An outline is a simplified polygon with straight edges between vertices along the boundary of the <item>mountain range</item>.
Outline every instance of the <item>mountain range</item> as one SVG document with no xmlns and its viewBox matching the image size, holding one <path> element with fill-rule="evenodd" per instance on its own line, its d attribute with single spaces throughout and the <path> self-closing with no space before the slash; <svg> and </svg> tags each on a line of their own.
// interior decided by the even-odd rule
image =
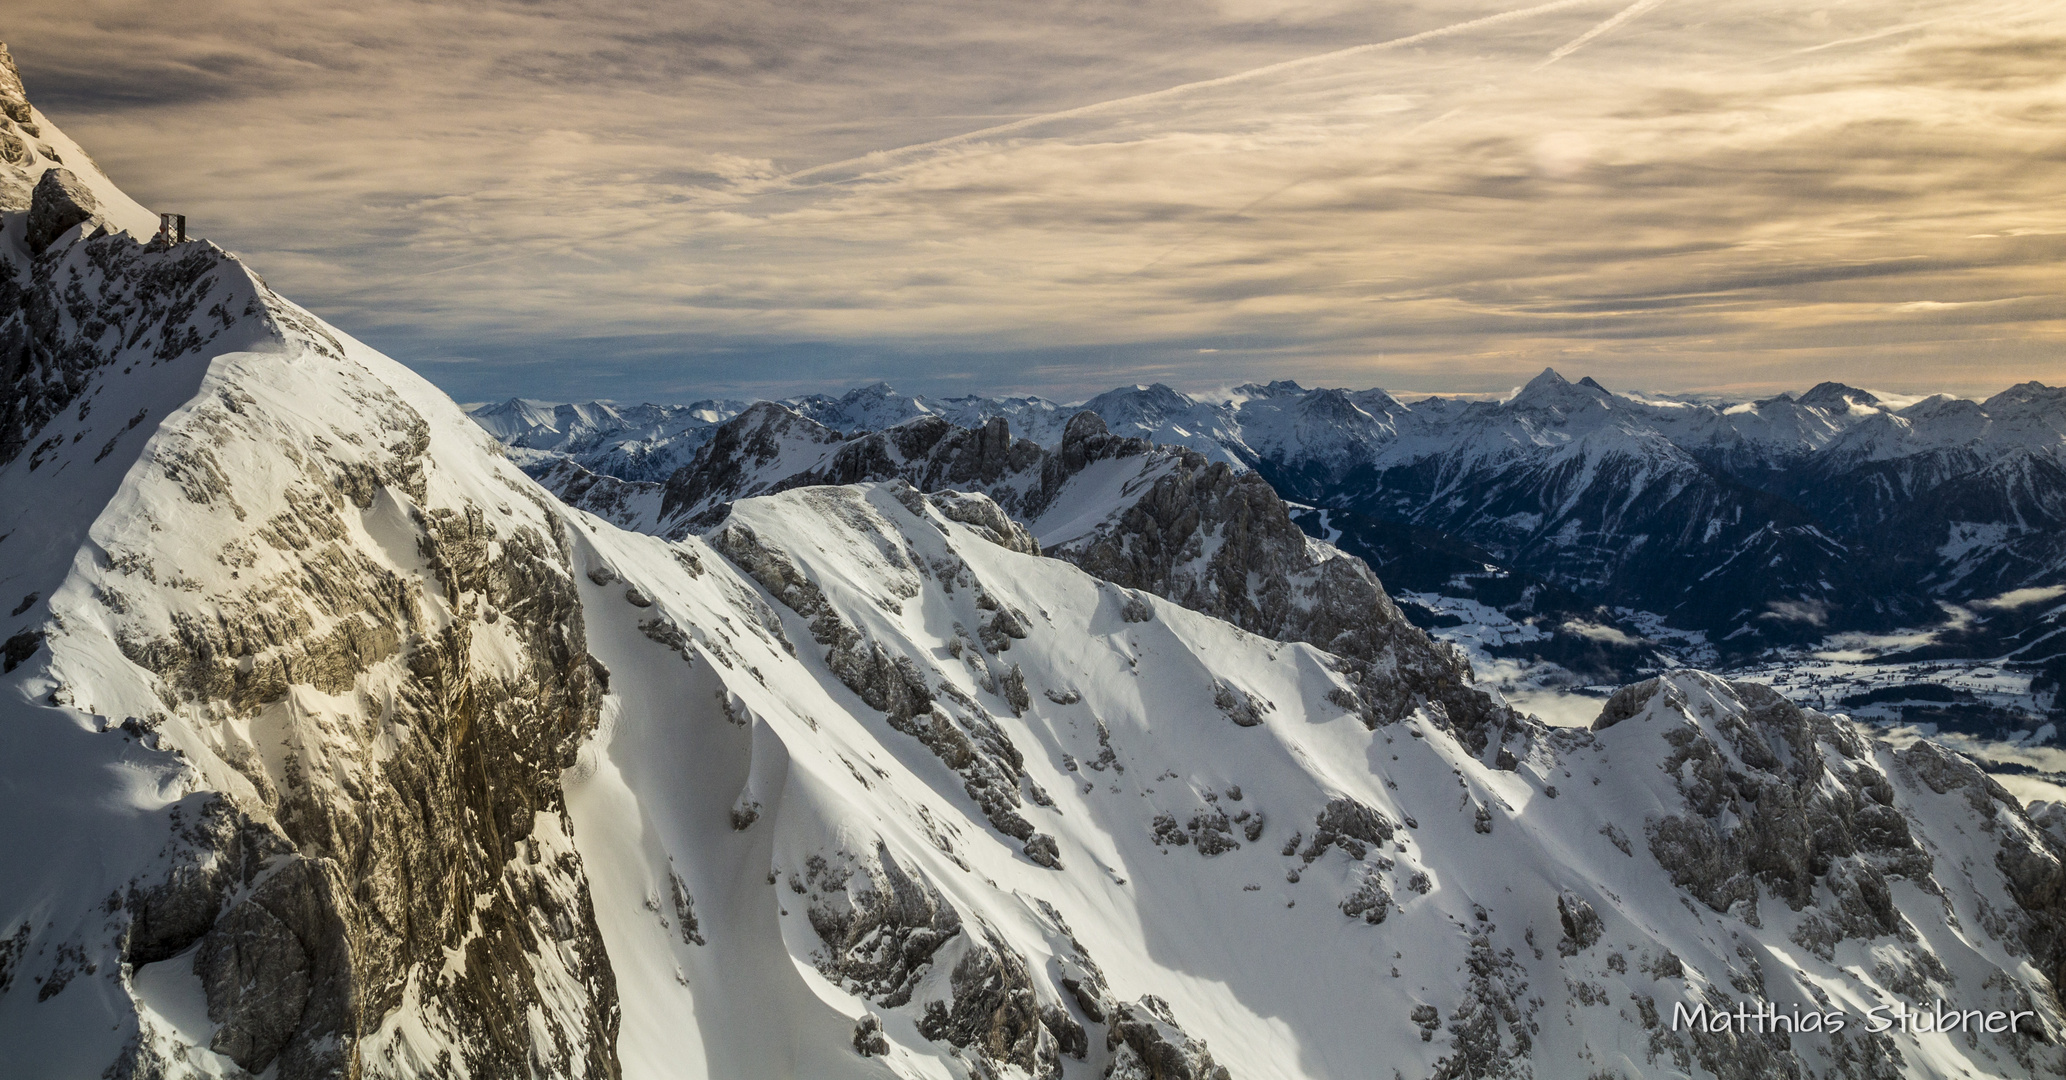
<svg viewBox="0 0 2066 1080">
<path fill-rule="evenodd" d="M 1740 665 L 1845 638 L 1890 661 L 1998 660 L 2030 679 L 2029 708 L 2006 722 L 2032 728 L 2057 705 L 2066 636 L 2066 391 L 2026 382 L 1980 402 L 1943 396 L 1896 402 L 1833 382 L 1756 401 L 1684 401 L 1610 390 L 1548 370 L 1501 401 L 1427 397 L 1409 404 L 1383 391 L 1308 390 L 1288 381 L 1245 385 L 1208 400 L 1159 386 L 1119 388 L 1072 407 L 1034 398 L 927 400 L 878 385 L 768 404 L 813 424 L 819 447 L 914 423 L 973 430 L 1003 419 L 1012 437 L 1057 450 L 1069 415 L 1092 412 L 1115 434 L 1180 448 L 1265 478 L 1293 506 L 1296 523 L 1372 565 L 1425 627 L 1453 625 L 1463 600 L 1517 628 L 1495 653 L 1557 663 L 1588 677 L 1615 681 L 1685 663 Z M 525 466 L 557 492 L 588 491 L 602 476 L 652 485 L 612 491 L 660 512 L 661 491 L 696 488 L 698 474 L 735 470 L 728 453 L 696 454 L 726 427 L 769 426 L 743 402 L 706 402 L 666 441 L 668 470 L 616 468 L 620 459 L 659 460 L 646 429 L 609 420 L 611 405 L 561 406 L 552 417 L 517 401 L 472 412 L 509 445 L 532 451 Z M 825 451 L 770 457 L 737 493 L 812 475 Z"/>
<path fill-rule="evenodd" d="M 1549 728 L 1478 684 L 1466 655 L 1415 627 L 1362 560 L 1301 529 L 1265 470 L 1233 453 L 1149 440 L 1091 410 L 1050 417 L 1053 440 L 1016 439 L 1004 414 L 833 426 L 784 403 L 749 404 L 722 421 L 643 413 L 642 432 L 711 430 L 664 483 L 602 475 L 551 448 L 520 456 L 423 378 L 278 294 L 212 242 L 173 243 L 29 102 L 0 47 L 0 129 L 25 148 L 0 169 L 0 371 L 10 388 L 0 446 L 0 587 L 22 598 L 0 626 L 0 1061 L 34 1077 L 728 1077 L 1229 1080 L 1264 1077 L 2011 1076 L 2066 1076 L 2066 807 L 2022 803 L 1971 761 L 1928 740 L 1894 741 L 1757 684 L 1682 668 L 1618 689 L 1586 728 Z M 1941 999 L 1978 1013 L 1956 1033 L 1870 1022 Z M 1769 1002 L 1790 1033 L 1720 1019 Z"/>
</svg>

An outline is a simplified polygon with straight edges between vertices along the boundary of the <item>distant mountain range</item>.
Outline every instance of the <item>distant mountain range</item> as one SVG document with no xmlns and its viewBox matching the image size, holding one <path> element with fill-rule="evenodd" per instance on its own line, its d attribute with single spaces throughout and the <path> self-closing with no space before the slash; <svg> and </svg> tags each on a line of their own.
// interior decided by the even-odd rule
<svg viewBox="0 0 2066 1080">
<path fill-rule="evenodd" d="M 1840 633 L 1934 627 L 1927 641 L 1909 638 L 1903 648 L 1913 656 L 2000 656 L 2039 668 L 2061 653 L 2066 569 L 2066 390 L 2025 382 L 1981 402 L 1940 395 L 1900 405 L 1836 382 L 1751 402 L 1693 402 L 1622 393 L 1546 370 L 1506 401 L 1430 397 L 1409 403 L 1381 390 L 1308 389 L 1288 381 L 1245 385 L 1206 400 L 1159 385 L 1116 389 L 1072 407 L 1034 397 L 930 399 L 898 393 L 885 384 L 780 402 L 785 410 L 845 436 L 933 417 L 971 430 L 1001 416 L 1015 435 L 1052 449 L 1074 412 L 1096 412 L 1113 434 L 1184 446 L 1263 476 L 1287 499 L 1313 508 L 1299 516 L 1304 527 L 1369 560 L 1394 590 L 1478 597 L 1529 620 L 1619 626 L 1618 635 L 1579 636 L 1590 663 L 1624 672 L 1671 653 L 1670 638 L 1644 634 L 1646 612 L 1727 660 L 1742 661 L 1774 647 L 1810 644 Z M 471 411 L 538 476 L 561 460 L 612 478 L 661 482 L 694 465 L 696 451 L 748 404 L 713 400 L 686 406 L 557 405 L 512 401 Z"/>
<path fill-rule="evenodd" d="M 596 401 L 569 405 L 514 397 L 506 402 L 468 406 L 469 414 L 500 441 L 516 451 L 520 464 L 536 468 L 547 462 L 568 458 L 591 472 L 629 480 L 662 482 L 687 463 L 722 423 L 745 411 L 753 401 L 712 398 L 683 405 L 645 403 L 632 406 Z M 964 427 L 978 427 L 993 416 L 1006 416 L 1017 434 L 1051 446 L 1060 440 L 1063 422 L 1077 410 L 1040 398 L 969 398 L 936 400 L 901 395 L 884 383 L 852 390 L 839 398 L 816 394 L 782 400 L 781 405 L 802 416 L 838 431 L 868 431 L 889 427 L 920 416 L 940 416 Z"/>
</svg>

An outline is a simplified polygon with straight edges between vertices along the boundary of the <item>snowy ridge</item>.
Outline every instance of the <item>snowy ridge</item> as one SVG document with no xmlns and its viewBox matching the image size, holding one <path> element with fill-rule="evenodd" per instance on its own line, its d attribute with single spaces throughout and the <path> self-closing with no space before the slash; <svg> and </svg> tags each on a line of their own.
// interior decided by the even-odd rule
<svg viewBox="0 0 2066 1080">
<path fill-rule="evenodd" d="M 537 452 L 523 463 L 536 476 L 564 459 L 596 474 L 640 482 L 662 482 L 688 462 L 720 425 L 750 408 L 748 401 L 711 399 L 686 405 L 643 404 L 632 406 L 596 401 L 566 405 L 514 397 L 502 403 L 468 406 L 469 415 L 508 447 Z M 779 403 L 818 424 L 845 433 L 867 433 L 924 416 L 940 416 L 962 427 L 980 427 L 992 417 L 1005 416 L 1019 433 L 1046 445 L 1059 442 L 1063 422 L 1076 411 L 1038 397 L 996 399 L 973 396 L 936 400 L 899 395 L 885 383 L 855 389 L 838 398 L 812 394 Z"/>
<path fill-rule="evenodd" d="M 1570 1075 L 1606 1062 L 1634 1076 L 1670 1069 L 1767 1076 L 1790 1062 L 1862 1070 L 1901 1052 L 1909 1075 L 1955 1074 L 1971 1050 L 1955 1039 L 1796 1037 L 1789 1052 L 1757 1039 L 1694 1037 L 1665 1028 L 1672 1003 L 1743 997 L 1750 979 L 1773 1001 L 1852 1013 L 1936 986 L 1990 987 L 1975 1006 L 2026 1008 L 2057 1024 L 2050 1000 L 1994 973 L 2017 970 L 2023 941 L 1993 906 L 2016 889 L 1991 869 L 1938 880 L 1929 854 L 1965 833 L 2058 873 L 2041 835 L 1979 771 L 1924 744 L 1901 755 L 1839 722 L 1794 710 L 1768 691 L 1689 672 L 1618 698 L 1599 733 L 1534 733 L 1507 772 L 1484 765 L 1422 716 L 1372 730 L 1328 699 L 1339 685 L 1324 654 L 1266 642 L 1168 604 L 1132 622 L 1125 592 L 998 544 L 895 483 L 854 488 L 805 488 L 737 505 L 719 546 L 778 594 L 779 632 L 739 607 L 742 581 L 698 538 L 669 543 L 595 530 L 594 636 L 620 681 L 637 678 L 591 784 L 572 793 L 578 836 L 610 830 L 587 802 L 615 806 L 617 834 L 657 837 L 604 910 L 635 913 L 636 955 L 674 955 L 682 975 L 650 963 L 652 984 L 626 988 L 626 1059 L 679 1060 L 683 1036 L 665 1016 L 769 1006 L 731 998 L 729 971 L 796 968 L 799 983 L 760 991 L 807 1011 L 798 1049 L 720 1046 L 711 1025 L 696 1034 L 716 1076 L 732 1068 L 831 1075 L 862 1044 L 901 1075 L 962 1075 L 942 1043 L 1032 1075 L 1131 1075 L 1127 1037 L 1095 1037 L 1122 1004 L 1154 994 L 1230 1075 L 1359 1076 L 1380 1059 L 1411 1075 Z M 724 928 L 698 886 L 755 907 L 749 939 L 715 953 Z M 850 950 L 857 920 L 922 964 L 889 969 Z M 1014 814 L 1036 830 L 1024 844 L 978 796 L 1016 769 Z M 2027 1042 L 1985 1060 L 1989 1072 L 2050 1074 L 2059 1063 Z M 667 899 L 677 872 L 693 897 L 701 946 L 669 929 Z M 1257 704 L 1248 724 L 1213 699 L 1218 684 Z M 1822 837 L 1789 816 L 1832 797 Z M 968 744 L 1000 771 L 951 771 Z M 1024 636 L 973 632 L 1007 614 Z M 828 612 L 866 645 L 843 645 Z M 1941 932 L 1947 904 L 1967 935 Z M 1052 868 L 1031 852 L 1052 836 Z M 856 649 L 890 662 L 853 665 Z"/>
<path fill-rule="evenodd" d="M 1468 666 L 1453 649 L 1433 642 L 1407 621 L 1363 562 L 1301 532 L 1288 507 L 1258 475 L 1188 450 L 1115 435 L 1089 410 L 1069 418 L 1061 444 L 1052 451 L 1010 436 L 1008 420 L 994 416 L 976 431 L 929 414 L 876 432 L 845 436 L 777 404 L 760 403 L 721 427 L 702 451 L 662 489 L 659 513 L 651 514 L 652 495 L 565 465 L 541 477 L 564 501 L 632 528 L 676 539 L 718 527 L 739 499 L 820 484 L 900 480 L 937 495 L 981 493 L 1008 517 L 988 525 L 1003 536 L 1026 530 L 1033 551 L 1068 560 L 1107 582 L 1152 593 L 1274 639 L 1314 643 L 1340 654 L 1359 688 L 1347 692 L 1372 721 L 1402 716 L 1418 700 L 1436 700 L 1477 745 L 1515 720 L 1499 702 L 1471 688 Z"/>
<path fill-rule="evenodd" d="M 2041 837 L 1972 770 L 1925 747 L 1902 759 L 1832 723 L 1693 673 L 1633 697 L 1597 737 L 1520 731 L 1489 766 L 1426 712 L 1374 728 L 1345 705 L 1336 663 L 1310 646 L 1277 644 L 1034 555 L 981 516 L 896 484 L 804 488 L 736 504 L 711 543 L 638 536 L 576 514 L 556 527 L 528 484 L 413 376 L 340 338 L 343 355 L 302 347 L 218 358 L 186 414 L 205 432 L 229 486 L 198 505 L 144 459 L 131 486 L 153 513 L 321 522 L 290 508 L 307 483 L 262 433 L 297 415 L 365 416 L 366 446 L 416 446 L 412 414 L 426 427 L 421 458 L 347 452 L 340 427 L 295 438 L 369 465 L 363 505 L 345 500 L 336 550 L 435 581 L 403 503 L 466 500 L 504 545 L 524 526 L 561 529 L 589 650 L 609 677 L 596 741 L 569 760 L 566 818 L 532 818 L 544 866 L 574 857 L 623 1012 L 611 1050 L 627 1075 L 963 1076 L 980 1067 L 1039 1076 L 1146 1076 L 1143 1060 L 1182 1060 L 1239 1075 L 1358 1076 L 1374 1058 L 1430 1075 L 1563 1074 L 1607 1061 L 1632 1074 L 1694 1066 L 1727 1076 L 1784 1064 L 1763 1041 L 1675 1034 L 1644 1019 L 1755 977 L 1773 998 L 1858 1008 L 1955 979 L 2058 1030 L 2056 1009 L 2024 986 L 2011 888 L 1985 846 L 1972 876 L 1943 884 L 1969 936 L 1903 938 L 1945 902 L 1898 883 L 1878 909 L 1870 873 L 1922 881 L 1924 855 L 1885 832 L 1826 887 L 1810 861 L 1764 885 L 1754 862 L 1688 865 L 1644 831 L 1776 782 L 1811 793 L 1832 783 L 1799 756 L 1801 732 L 1828 742 L 1838 791 L 1876 789 L 1941 851 L 1977 836 L 2058 873 Z M 102 792 L 87 745 L 152 764 L 154 787 L 263 804 L 250 775 L 292 792 L 293 773 L 226 759 L 243 721 L 184 705 L 132 743 L 107 713 L 161 705 L 163 681 L 129 659 L 121 639 L 293 562 L 292 544 L 253 549 L 258 561 L 153 588 L 140 568 L 213 529 L 161 528 L 119 503 L 103 519 L 137 556 L 68 579 L 55 600 L 67 628 L 22 665 L 16 723 L 69 734 L 33 765 Z M 381 683 L 407 678 L 381 663 L 350 677 L 357 693 L 321 693 L 288 662 L 253 720 L 276 716 L 301 756 L 353 774 L 352 733 Z M 175 967 L 164 974 L 130 975 L 140 1056 L 226 1072 L 204 1043 L 235 1049 Z M 362 1038 L 361 1067 L 415 1076 L 441 1047 L 468 1051 L 462 995 L 405 990 Z M 1862 1065 L 1900 1051 L 1912 1075 L 1955 1075 L 1975 1050 L 1956 1040 L 1904 1036 L 1856 1043 L 1797 1037 L 1790 1053 Z M 449 577 L 458 605 L 507 604 L 499 623 L 474 616 L 472 664 L 521 664 L 522 647 L 493 630 L 518 618 L 518 593 L 475 592 L 463 570 Z M 38 905 L 95 914 L 108 883 L 83 877 L 63 849 L 9 855 L 68 887 Z M 101 1011 L 111 1000 L 70 987 L 39 1003 L 23 992 L 0 997 L 0 1019 L 53 1024 L 48 1002 Z M 1982 1040 L 1992 1072 L 2056 1071 L 2034 1041 Z M 48 981 L 68 962 L 53 936 L 29 931 L 16 969 Z M 152 867 L 162 808 L 125 827 L 81 826 L 139 839 L 125 869 Z M 1698 787 L 1633 764 L 1692 749 Z M 563 992 L 583 984 L 571 959 L 539 976 Z M 38 1057 L 57 1047 L 10 1026 L 7 1045 Z M 118 1045 L 70 1038 L 66 1051 L 104 1060 Z M 126 982 L 109 958 L 71 979 Z M 869 940 L 900 940 L 900 965 L 883 966 Z M 79 704 L 35 704 L 58 681 Z M 343 493 L 362 481 L 316 473 Z M 1832 958 L 1801 960 L 1795 938 Z"/>
<path fill-rule="evenodd" d="M 142 255 L 127 237 L 110 236 L 39 256 L 36 276 L 71 261 L 151 275 L 156 264 L 209 266 L 213 309 L 233 316 L 223 338 L 173 351 L 136 348 L 92 370 L 45 454 L 23 453 L 6 466 L 10 586 L 28 593 L 8 648 L 10 729 L 19 732 L 5 819 L 65 822 L 81 839 L 52 847 L 47 830 L 9 830 L 5 903 L 21 946 L 10 963 L 34 992 L 0 998 L 0 1042 L 50 1075 L 169 1067 L 231 1077 L 277 1065 L 281 1075 L 318 1076 L 382 1066 L 408 1076 L 454 1056 L 474 1076 L 533 1060 L 563 1075 L 602 1075 L 615 1002 L 577 859 L 563 831 L 533 816 L 555 808 L 558 767 L 595 709 L 576 608 L 554 611 L 555 511 L 457 410 L 414 376 L 285 303 L 219 251 L 202 244 Z M 545 1041 L 531 1047 L 500 1046 L 487 1032 L 511 1022 L 530 1023 Z M 505 517 L 484 546 L 482 506 Z M 463 820 L 492 826 L 460 838 Z"/>
</svg>

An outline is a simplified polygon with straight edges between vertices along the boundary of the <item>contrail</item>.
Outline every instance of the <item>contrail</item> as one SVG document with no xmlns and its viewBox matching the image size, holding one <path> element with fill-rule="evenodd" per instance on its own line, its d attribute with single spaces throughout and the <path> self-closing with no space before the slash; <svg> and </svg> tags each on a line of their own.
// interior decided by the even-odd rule
<svg viewBox="0 0 2066 1080">
<path fill-rule="evenodd" d="M 538 253 L 527 251 L 488 259 L 454 265 L 418 273 L 415 277 L 433 276 L 495 264 L 533 256 Z"/>
<path fill-rule="evenodd" d="M 1865 43 L 1896 35 L 1921 29 L 1947 20 L 1949 16 L 1894 26 L 1861 36 L 1837 40 L 1795 50 L 1795 55 L 1815 52 L 1847 45 Z"/>
<path fill-rule="evenodd" d="M 1637 1 L 1554 51 L 1533 69 L 1538 71 L 1579 49 L 1593 40 L 1663 2 L 1663 0 L 1635 0 Z M 1138 275 L 1158 265 L 1172 255 L 1220 229 L 1224 225 L 1214 225 L 1206 228 L 1165 251 L 1147 264 L 1132 272 L 1129 277 Z M 1315 175 L 1296 179 L 1243 206 L 1233 213 L 1238 216 L 1245 213 L 1293 188 L 1317 178 Z M 1412 129 L 1408 136 L 1440 122 L 1462 110 L 1459 106 Z M 1419 37 L 1451 32 L 1462 27 L 1480 25 L 1489 20 L 1478 20 L 1473 22 L 1429 32 Z M 1352 53 L 1416 40 L 1410 38 L 1374 46 L 1361 46 L 1345 51 Z M 1257 71 L 1277 70 L 1289 65 L 1321 58 L 1307 58 L 1307 60 L 1293 61 Z M 1225 77 L 1218 83 L 1244 77 L 1255 72 Z M 1524 13 L 1517 12 L 1489 18 L 1496 19 L 1515 17 Z M 1178 87 L 1161 93 L 1173 93 L 1187 87 Z M 1527 9 L 1530 14 L 1544 9 Z M 1338 56 L 1342 53 L 1332 53 L 1325 56 Z M 1205 82 L 1191 86 L 1211 85 Z"/>
<path fill-rule="evenodd" d="M 1297 68 L 1368 53 L 1405 47 L 1431 40 L 1589 4 L 1594 0 L 1553 0 L 1547 3 L 1474 19 L 1388 41 L 1371 43 L 1281 62 L 1228 75 L 1040 115 L 927 142 L 872 153 L 803 169 L 781 178 L 792 181 L 862 163 L 881 163 L 888 157 L 915 154 L 1050 123 L 1196 91 L 1218 87 Z M 1595 34 L 1632 15 L 1633 7 L 1595 30 Z M 1662 0 L 1638 0 L 1636 7 L 1646 7 Z M 1590 39 L 1590 35 L 1564 48 L 1570 50 Z"/>
<path fill-rule="evenodd" d="M 1219 230 L 1222 225 L 1210 225 L 1165 251 L 1147 264 L 1132 272 L 1129 277 L 1136 276 L 1153 268 L 1171 256 Z M 1294 187 L 1299 186 L 1316 178 L 1308 176 L 1298 178 L 1234 210 L 1230 216 L 1242 215 Z"/>
<path fill-rule="evenodd" d="M 1597 38 L 1663 2 L 1663 0 L 1637 0 L 1630 5 L 1580 36 L 1555 50 L 1532 70 L 1539 71 L 1578 50 Z"/>
</svg>

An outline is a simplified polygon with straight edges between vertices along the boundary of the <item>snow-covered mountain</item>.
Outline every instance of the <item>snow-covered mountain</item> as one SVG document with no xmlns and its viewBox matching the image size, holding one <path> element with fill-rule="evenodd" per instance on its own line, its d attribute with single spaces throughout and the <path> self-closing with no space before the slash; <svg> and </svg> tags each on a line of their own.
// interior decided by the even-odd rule
<svg viewBox="0 0 2066 1080">
<path fill-rule="evenodd" d="M 686 405 L 641 404 L 632 407 L 602 402 L 557 404 L 514 398 L 502 403 L 472 407 L 469 412 L 475 421 L 513 451 L 512 458 L 537 470 L 569 459 L 596 473 L 633 480 L 663 480 L 687 462 L 718 425 L 748 407 L 746 402 L 711 399 Z"/>
<path fill-rule="evenodd" d="M 723 422 L 748 409 L 750 401 L 708 399 L 685 405 L 642 404 L 631 406 L 602 401 L 568 404 L 513 398 L 505 402 L 470 405 L 466 411 L 483 427 L 515 452 L 511 457 L 536 476 L 567 460 L 599 476 L 642 482 L 662 482 L 684 465 Z M 1006 417 L 1016 431 L 1048 444 L 1060 441 L 1061 425 L 1074 411 L 1040 397 L 992 398 L 973 396 L 937 400 L 899 394 L 886 383 L 852 389 L 841 397 L 813 394 L 784 400 L 781 404 L 825 427 L 844 432 L 871 432 L 923 416 L 937 416 L 963 427 L 980 427 L 992 417 Z"/>
<path fill-rule="evenodd" d="M 1504 573 L 1570 593 L 1583 607 L 1641 612 L 1736 659 L 1820 641 L 1832 634 L 1936 625 L 1972 653 L 2006 654 L 2050 632 L 1995 616 L 1994 598 L 2066 583 L 2066 394 L 2031 382 L 1981 402 L 1939 396 L 1896 407 L 1865 391 L 1834 384 L 1754 402 L 1702 403 L 1621 394 L 1547 370 L 1504 402 L 1429 398 L 1409 404 L 1381 391 L 1309 390 L 1287 381 L 1245 385 L 1206 401 L 1160 386 L 1120 388 L 1082 403 L 1115 434 L 1194 449 L 1208 460 L 1257 470 L 1286 497 L 1338 514 L 1331 539 L 1372 555 L 1401 527 L 1429 530 L 1451 549 L 1475 549 Z M 1003 416 L 1014 434 L 1053 451 L 1070 408 L 1034 399 L 957 398 L 949 408 L 876 385 L 843 396 L 794 399 L 787 407 L 838 432 L 873 431 L 927 417 L 972 429 Z M 1409 589 L 1454 592 L 1450 577 L 1409 582 Z M 626 472 L 584 464 L 586 471 L 639 480 Z M 1987 625 L 1984 645 L 1970 631 Z"/>
<path fill-rule="evenodd" d="M 553 498 L 460 408 L 415 374 L 297 307 L 212 243 L 145 244 L 120 229 L 147 224 L 81 156 L 1 173 L 0 255 L 11 440 L 0 445 L 0 584 L 23 598 L 0 627 L 0 1062 L 33 1077 L 1031 1077 L 1043 1080 L 1595 1076 L 2062 1076 L 2066 813 L 2021 805 L 1967 760 L 1924 741 L 1901 747 L 1752 685 L 1687 670 L 1621 690 L 1588 730 L 1545 728 L 1476 688 L 1460 658 L 1408 625 L 1361 563 L 1291 528 L 1287 507 L 1256 475 L 1069 416 L 1053 449 L 927 415 L 862 436 L 760 405 L 718 426 L 696 455 L 705 483 L 609 481 L 656 499 L 640 533 Z M 1969 1033 L 1869 1025 L 1937 999 L 1981 1013 Z M 1736 1004 L 1819 1021 L 1782 1038 L 1736 1025 Z M 0 80 L 7 129 L 68 146 Z"/>
<path fill-rule="evenodd" d="M 1196 402 L 1168 390 L 1119 391 L 1127 417 L 1216 416 L 1215 437 L 1230 456 L 1260 469 L 1287 497 L 1384 521 L 1431 528 L 1484 550 L 1513 569 L 1577 590 L 1602 603 L 1651 611 L 1735 650 L 1816 638 L 1836 629 L 1885 629 L 1935 618 L 1937 602 L 1978 600 L 2065 581 L 2066 392 L 2029 382 L 1980 403 L 1940 396 L 1897 408 L 1864 391 L 1835 384 L 1755 402 L 1707 404 L 1616 394 L 1587 378 L 1574 384 L 1547 370 L 1506 401 L 1494 402 L 1431 398 L 1408 405 L 1381 391 L 1308 390 L 1286 382 L 1238 388 L 1222 403 Z"/>
<path fill-rule="evenodd" d="M 1056 450 L 1009 437 L 1007 420 L 994 416 L 978 431 L 930 415 L 877 432 L 843 435 L 781 405 L 762 402 L 723 426 L 691 463 L 663 487 L 600 479 L 568 463 L 542 478 L 564 501 L 631 529 L 676 540 L 720 526 L 740 499 L 820 485 L 899 481 L 944 498 L 980 492 L 1011 524 L 994 526 L 1002 537 L 1023 533 L 1031 551 L 1074 563 L 1107 582 L 1150 592 L 1270 638 L 1318 644 L 1338 654 L 1355 687 L 1354 706 L 1373 719 L 1402 717 L 1415 699 L 1433 702 L 1468 730 L 1472 748 L 1481 749 L 1486 729 L 1517 722 L 1503 706 L 1468 687 L 1469 669 L 1459 655 L 1413 628 L 1363 562 L 1301 532 L 1286 505 L 1261 478 L 1191 451 L 1113 435 L 1092 411 L 1072 416 Z"/>
</svg>

